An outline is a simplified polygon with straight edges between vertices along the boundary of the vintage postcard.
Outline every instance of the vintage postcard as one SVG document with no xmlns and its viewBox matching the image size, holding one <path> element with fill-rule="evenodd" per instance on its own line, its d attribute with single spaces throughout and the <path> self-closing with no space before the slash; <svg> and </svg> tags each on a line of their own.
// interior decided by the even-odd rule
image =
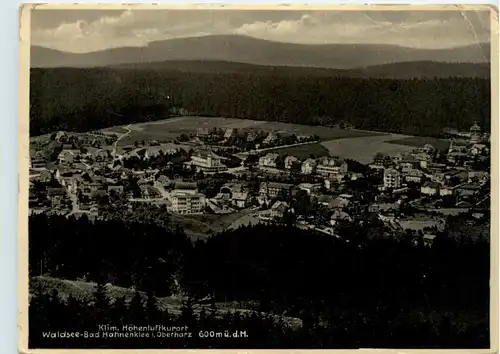
<svg viewBox="0 0 500 354">
<path fill-rule="evenodd" d="M 468 353 L 494 353 L 498 345 L 498 11 L 488 6 L 448 6 L 151 5 L 43 4 L 20 7 L 19 196 L 19 346 L 21 353 L 100 350 L 234 350 L 249 352 L 274 349 L 283 351 L 380 349 L 396 351 L 462 350 Z"/>
</svg>

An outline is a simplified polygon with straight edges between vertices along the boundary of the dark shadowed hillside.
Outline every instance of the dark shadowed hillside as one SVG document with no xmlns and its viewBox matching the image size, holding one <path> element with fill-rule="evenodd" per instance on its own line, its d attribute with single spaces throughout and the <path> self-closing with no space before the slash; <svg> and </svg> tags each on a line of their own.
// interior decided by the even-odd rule
<svg viewBox="0 0 500 354">
<path fill-rule="evenodd" d="M 175 60 L 179 61 L 190 60 L 228 61 L 262 65 L 289 66 L 306 66 L 311 67 L 345 69 L 401 62 L 416 61 L 432 61 L 458 63 L 466 62 L 473 63 L 480 63 L 489 62 L 490 54 L 490 44 L 484 44 L 448 49 L 432 50 L 416 49 L 391 45 L 346 44 L 310 45 L 275 42 L 257 39 L 251 37 L 223 35 L 187 38 L 182 38 L 153 42 L 144 47 L 126 47 L 82 54 L 70 54 L 34 46 L 31 53 L 31 67 L 98 67 L 129 63 L 142 63 Z"/>
</svg>

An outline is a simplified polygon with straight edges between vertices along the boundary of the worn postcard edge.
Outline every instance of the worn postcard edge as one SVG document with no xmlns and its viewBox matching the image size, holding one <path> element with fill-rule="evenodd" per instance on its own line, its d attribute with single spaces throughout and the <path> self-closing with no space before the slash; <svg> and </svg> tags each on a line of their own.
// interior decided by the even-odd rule
<svg viewBox="0 0 500 354">
<path fill-rule="evenodd" d="M 258 10 L 301 10 L 384 11 L 410 10 L 431 11 L 462 10 L 460 11 L 490 10 L 491 42 L 491 89 L 492 95 L 491 108 L 492 116 L 491 139 L 493 146 L 491 150 L 491 212 L 492 216 L 491 221 L 490 332 L 490 348 L 474 350 L 470 349 L 414 349 L 369 349 L 347 350 L 320 350 L 321 352 L 336 353 L 351 353 L 355 351 L 374 353 L 428 353 L 429 351 L 447 353 L 494 353 L 498 351 L 498 276 L 499 260 L 498 223 L 499 154 L 498 128 L 499 106 L 498 33 L 498 8 L 493 5 L 427 5 L 421 4 L 399 5 L 335 5 L 291 4 L 255 4 L 251 5 L 227 4 L 149 4 L 139 3 L 77 4 L 73 3 L 61 4 L 39 3 L 41 4 L 22 4 L 19 10 L 19 47 L 18 150 L 18 320 L 18 347 L 20 353 L 86 353 L 90 349 L 82 350 L 28 349 L 28 289 L 29 285 L 28 266 L 28 203 L 29 181 L 29 107 L 30 15 L 32 9 L 89 10 L 165 9 Z M 217 353 L 222 352 L 265 353 L 271 350 L 140 350 L 150 353 L 181 353 L 206 352 Z M 91 351 L 106 353 L 122 353 L 139 352 L 139 350 L 106 350 L 95 349 Z M 313 353 L 319 350 L 273 350 L 273 352 L 300 353 Z"/>
</svg>

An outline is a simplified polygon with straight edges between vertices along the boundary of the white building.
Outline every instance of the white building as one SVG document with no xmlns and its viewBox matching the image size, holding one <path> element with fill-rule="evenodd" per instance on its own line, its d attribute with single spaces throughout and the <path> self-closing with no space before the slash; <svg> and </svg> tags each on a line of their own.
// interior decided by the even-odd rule
<svg viewBox="0 0 500 354">
<path fill-rule="evenodd" d="M 197 133 L 195 134 L 199 137 L 204 137 L 210 135 L 210 132 L 208 128 L 197 128 Z"/>
<path fill-rule="evenodd" d="M 250 192 L 245 191 L 245 192 L 234 193 L 232 196 L 231 203 L 235 206 L 239 208 L 244 208 L 248 206 L 251 200 L 249 193 Z"/>
<path fill-rule="evenodd" d="M 423 173 L 423 172 L 417 169 L 410 169 L 404 172 L 404 179 L 408 182 L 420 183 L 422 180 L 424 174 Z"/>
<path fill-rule="evenodd" d="M 390 188 L 395 189 L 399 188 L 401 185 L 401 173 L 395 169 L 390 168 L 384 170 L 384 188 L 386 189 Z"/>
<path fill-rule="evenodd" d="M 300 190 L 304 190 L 308 195 L 314 194 L 320 191 L 323 185 L 320 183 L 301 183 L 297 186 Z"/>
<path fill-rule="evenodd" d="M 269 133 L 269 134 L 263 141 L 264 144 L 270 144 L 276 141 L 278 137 L 277 136 L 277 135 L 273 133 Z"/>
<path fill-rule="evenodd" d="M 435 147 L 433 145 L 429 144 L 425 144 L 423 149 L 426 153 L 431 154 L 435 151 Z"/>
<path fill-rule="evenodd" d="M 428 247 L 432 247 L 433 244 L 436 237 L 436 235 L 432 234 L 425 234 L 423 237 L 423 242 L 424 246 Z"/>
<path fill-rule="evenodd" d="M 454 195 L 455 189 L 455 187 L 451 186 L 443 186 L 439 188 L 439 195 L 441 196 Z"/>
<path fill-rule="evenodd" d="M 330 178 L 334 177 L 338 175 L 342 175 L 348 172 L 348 167 L 346 162 L 342 160 L 335 158 L 329 157 L 325 157 L 320 159 L 318 164 L 316 167 L 316 173 L 326 178 Z"/>
<path fill-rule="evenodd" d="M 317 165 L 315 160 L 310 158 L 304 161 L 301 166 L 301 172 L 304 174 L 311 174 L 315 172 L 316 166 Z"/>
<path fill-rule="evenodd" d="M 206 199 L 204 194 L 200 193 L 196 190 L 190 190 L 185 189 L 181 190 L 173 190 L 169 195 L 169 199 L 171 203 L 169 208 L 172 212 L 180 214 L 200 214 L 204 212 L 206 205 Z"/>
<path fill-rule="evenodd" d="M 227 139 L 232 138 L 235 134 L 235 132 L 233 128 L 227 128 L 224 133 L 224 138 Z"/>
<path fill-rule="evenodd" d="M 227 170 L 227 168 L 222 162 L 222 157 L 218 156 L 211 151 L 205 151 L 201 150 L 203 151 L 198 151 L 194 153 L 191 157 L 191 164 L 196 166 L 197 171 L 201 171 L 211 173 L 221 172 Z"/>
<path fill-rule="evenodd" d="M 264 168 L 276 168 L 279 156 L 279 154 L 275 153 L 268 153 L 268 154 L 259 158 L 259 167 Z"/>
<path fill-rule="evenodd" d="M 487 155 L 489 152 L 489 150 L 485 144 L 475 144 L 471 147 L 470 152 L 473 155 L 478 155 L 482 153 L 484 151 Z"/>
<path fill-rule="evenodd" d="M 440 191 L 440 184 L 435 182 L 428 182 L 421 186 L 421 191 L 420 189 L 421 194 L 429 196 L 432 196 L 439 195 Z"/>
<path fill-rule="evenodd" d="M 62 150 L 59 154 L 57 158 L 58 158 L 59 163 L 63 164 L 65 163 L 70 164 L 74 162 L 79 156 L 80 154 L 80 150 L 72 149 L 70 150 Z"/>
<path fill-rule="evenodd" d="M 286 212 L 289 208 L 288 204 L 285 202 L 281 201 L 277 201 L 271 208 L 271 217 L 276 219 L 277 218 L 282 218 Z"/>
<path fill-rule="evenodd" d="M 296 164 L 299 163 L 299 159 L 297 157 L 290 155 L 286 157 L 284 161 L 284 165 L 285 169 L 291 169 L 295 163 Z"/>
</svg>

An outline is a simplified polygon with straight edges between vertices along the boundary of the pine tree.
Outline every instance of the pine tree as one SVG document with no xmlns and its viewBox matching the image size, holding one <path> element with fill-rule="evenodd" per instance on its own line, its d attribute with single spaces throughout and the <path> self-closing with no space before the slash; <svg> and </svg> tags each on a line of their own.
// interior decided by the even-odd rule
<svg viewBox="0 0 500 354">
<path fill-rule="evenodd" d="M 112 324 L 116 326 L 120 326 L 125 324 L 125 317 L 128 311 L 128 308 L 124 297 L 122 295 L 121 297 L 117 297 L 114 301 L 112 305 L 111 310 L 110 320 Z"/>
<path fill-rule="evenodd" d="M 147 294 L 146 303 L 146 308 L 147 318 L 149 323 L 157 323 L 159 320 L 161 316 L 160 311 L 159 311 L 156 297 L 154 297 L 152 292 L 148 292 Z"/>
<path fill-rule="evenodd" d="M 96 285 L 95 290 L 93 296 L 93 312 L 96 323 L 105 324 L 109 323 L 110 319 L 110 305 L 109 300 L 107 296 L 107 290 L 105 284 L 99 281 Z"/>
<path fill-rule="evenodd" d="M 136 291 L 131 301 L 130 301 L 128 314 L 127 319 L 129 322 L 138 325 L 144 323 L 145 315 L 145 311 L 143 299 L 141 293 L 138 291 Z"/>
<path fill-rule="evenodd" d="M 85 309 L 82 304 L 77 298 L 71 294 L 66 298 L 67 319 L 67 323 L 73 331 L 78 331 L 84 328 L 85 322 L 83 318 L 82 319 Z"/>
<path fill-rule="evenodd" d="M 183 303 L 181 307 L 181 314 L 179 318 L 180 322 L 181 323 L 188 326 L 188 328 L 194 328 L 197 321 L 196 322 L 196 317 L 194 313 L 193 306 L 193 302 L 191 297 L 188 297 Z"/>
</svg>

